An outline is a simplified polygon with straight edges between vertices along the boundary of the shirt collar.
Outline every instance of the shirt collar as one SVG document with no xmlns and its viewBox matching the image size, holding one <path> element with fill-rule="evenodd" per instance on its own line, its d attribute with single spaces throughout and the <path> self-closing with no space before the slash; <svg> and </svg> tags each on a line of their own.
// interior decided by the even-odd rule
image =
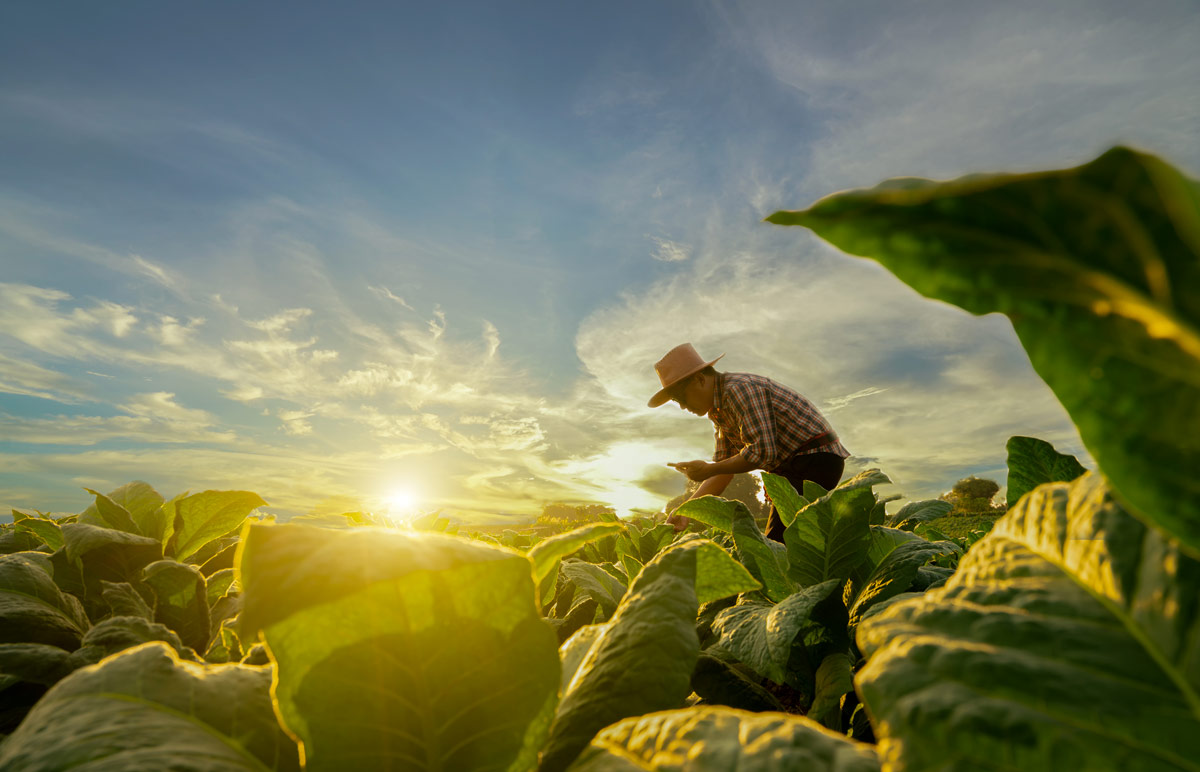
<svg viewBox="0 0 1200 772">
<path fill-rule="evenodd" d="M 719 419 L 723 397 L 725 375 L 718 372 L 714 389 L 713 405 L 710 411 L 710 418 L 715 413 Z"/>
</svg>

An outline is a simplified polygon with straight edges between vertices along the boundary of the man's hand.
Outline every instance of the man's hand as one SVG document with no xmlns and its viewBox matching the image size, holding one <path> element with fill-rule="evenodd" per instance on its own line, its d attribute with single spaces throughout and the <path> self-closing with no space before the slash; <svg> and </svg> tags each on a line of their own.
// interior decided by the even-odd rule
<svg viewBox="0 0 1200 772">
<path fill-rule="evenodd" d="M 676 514 L 672 514 L 667 517 L 666 522 L 674 527 L 674 531 L 678 533 L 688 528 L 691 522 L 689 518 Z"/>
<path fill-rule="evenodd" d="M 709 462 L 701 460 L 692 460 L 694 461 L 676 462 L 669 462 L 667 465 L 674 468 L 687 476 L 689 480 L 696 482 L 702 482 L 712 476 L 708 469 L 713 465 Z"/>
</svg>

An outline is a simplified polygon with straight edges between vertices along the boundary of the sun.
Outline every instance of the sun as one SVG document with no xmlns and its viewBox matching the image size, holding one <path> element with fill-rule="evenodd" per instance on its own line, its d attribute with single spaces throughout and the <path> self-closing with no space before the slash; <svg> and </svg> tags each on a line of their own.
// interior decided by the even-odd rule
<svg viewBox="0 0 1200 772">
<path fill-rule="evenodd" d="M 410 488 L 395 488 L 388 493 L 384 500 L 388 515 L 393 517 L 410 515 L 414 513 L 419 502 L 419 498 L 414 490 Z"/>
</svg>

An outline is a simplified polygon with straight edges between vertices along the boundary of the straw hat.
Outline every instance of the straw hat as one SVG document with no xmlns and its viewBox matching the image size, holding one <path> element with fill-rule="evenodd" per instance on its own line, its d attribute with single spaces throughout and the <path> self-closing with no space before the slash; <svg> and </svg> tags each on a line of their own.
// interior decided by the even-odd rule
<svg viewBox="0 0 1200 772">
<path fill-rule="evenodd" d="M 724 353 L 706 363 L 690 343 L 684 343 L 672 349 L 654 366 L 663 387 L 648 402 L 649 407 L 655 408 L 667 402 L 670 398 L 667 392 L 672 386 L 688 377 L 713 364 L 724 356 Z"/>
</svg>

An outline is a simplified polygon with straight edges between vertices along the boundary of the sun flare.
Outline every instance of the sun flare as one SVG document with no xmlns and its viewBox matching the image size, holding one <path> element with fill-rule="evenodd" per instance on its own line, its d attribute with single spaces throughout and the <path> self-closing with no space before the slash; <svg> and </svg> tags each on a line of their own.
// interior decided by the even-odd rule
<svg viewBox="0 0 1200 772">
<path fill-rule="evenodd" d="M 388 515 L 393 516 L 405 516 L 413 514 L 416 510 L 419 499 L 415 491 L 409 488 L 397 488 L 390 491 L 385 497 L 384 502 Z"/>
</svg>

